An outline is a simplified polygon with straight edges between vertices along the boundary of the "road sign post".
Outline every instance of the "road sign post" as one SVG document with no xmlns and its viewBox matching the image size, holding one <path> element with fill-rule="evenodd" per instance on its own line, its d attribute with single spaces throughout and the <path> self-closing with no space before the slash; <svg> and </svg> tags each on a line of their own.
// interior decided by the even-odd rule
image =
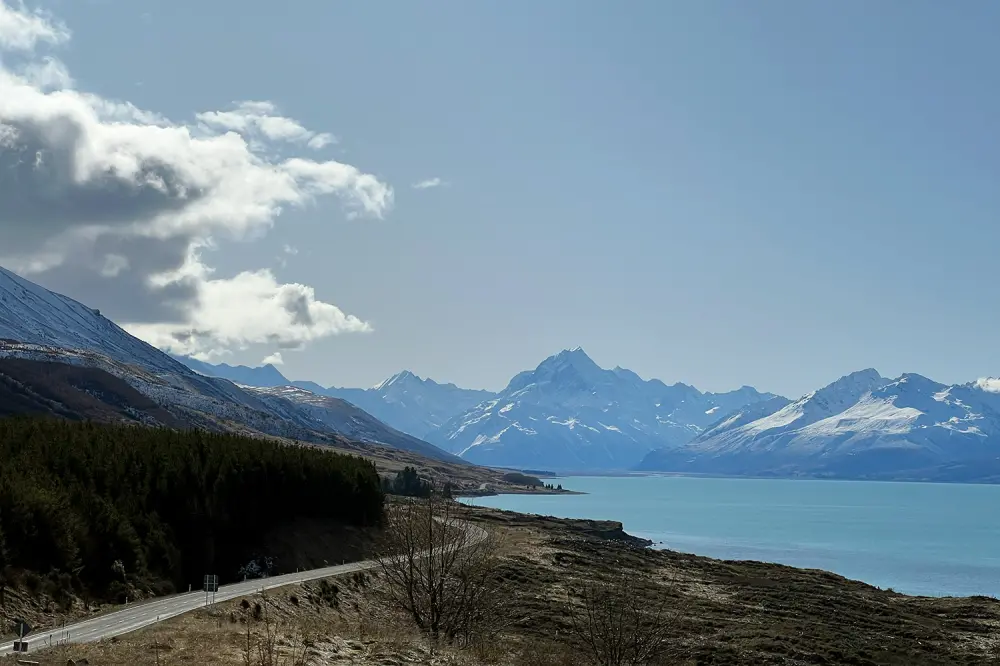
<svg viewBox="0 0 1000 666">
<path fill-rule="evenodd" d="M 15 619 L 14 626 L 15 633 L 19 636 L 19 640 L 13 642 L 13 652 L 18 653 L 26 653 L 28 650 L 28 642 L 24 640 L 25 636 L 32 631 L 32 627 L 27 622 L 22 619 Z"/>
<path fill-rule="evenodd" d="M 212 596 L 212 602 L 214 605 L 215 599 L 215 594 L 218 590 L 219 585 L 218 582 L 218 576 L 205 574 L 203 584 L 206 596 L 206 606 L 209 606 L 209 592 Z"/>
</svg>

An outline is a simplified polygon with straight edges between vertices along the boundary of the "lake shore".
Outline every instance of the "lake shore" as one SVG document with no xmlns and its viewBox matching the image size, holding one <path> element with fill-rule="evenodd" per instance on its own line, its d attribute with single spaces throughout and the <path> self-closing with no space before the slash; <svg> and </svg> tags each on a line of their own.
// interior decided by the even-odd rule
<svg viewBox="0 0 1000 666">
<path fill-rule="evenodd" d="M 275 627 L 280 644 L 307 652 L 319 663 L 335 665 L 432 663 L 453 666 L 559 666 L 585 663 L 586 646 L 574 630 L 575 596 L 588 585 L 630 578 L 646 598 L 665 600 L 668 615 L 666 664 L 673 666 L 843 665 L 870 666 L 993 665 L 1000 654 L 1000 601 L 988 598 L 931 598 L 902 595 L 822 571 L 749 561 L 727 561 L 648 548 L 648 541 L 627 534 L 620 522 L 535 516 L 465 505 L 462 517 L 495 532 L 501 540 L 501 558 L 496 572 L 516 610 L 502 634 L 491 644 L 488 663 L 469 650 L 430 642 L 382 602 L 379 573 L 290 586 L 249 598 L 250 604 L 265 604 L 280 621 Z M 243 599 L 233 599 L 109 641 L 48 649 L 35 657 L 43 664 L 62 664 L 71 659 L 111 665 L 154 664 L 151 645 L 163 648 L 162 663 L 211 663 L 236 666 L 243 664 L 248 629 L 240 623 Z M 0 661 L 13 664 L 14 656 Z"/>
<path fill-rule="evenodd" d="M 464 501 L 483 506 L 529 514 L 621 521 L 628 532 L 655 542 L 655 547 L 727 560 L 754 560 L 829 571 L 857 580 L 911 594 L 929 596 L 1000 595 L 1000 562 L 991 555 L 1000 549 L 1000 527 L 987 508 L 1000 503 L 1000 487 L 975 484 L 930 484 L 757 479 L 654 477 L 580 477 L 559 479 L 564 487 L 586 493 L 575 497 L 504 495 Z"/>
<path fill-rule="evenodd" d="M 676 664 L 907 664 L 991 664 L 1000 653 L 1000 601 L 989 597 L 917 597 L 886 590 L 825 571 L 752 561 L 729 561 L 649 547 L 649 541 L 628 534 L 619 521 L 551 518 L 469 505 L 472 519 L 499 529 L 515 539 L 512 558 L 518 570 L 516 581 L 523 598 L 532 600 L 528 608 L 532 622 L 521 629 L 536 635 L 563 635 L 567 632 L 564 590 L 625 573 L 653 587 L 652 593 L 666 597 L 674 617 L 671 633 Z"/>
</svg>

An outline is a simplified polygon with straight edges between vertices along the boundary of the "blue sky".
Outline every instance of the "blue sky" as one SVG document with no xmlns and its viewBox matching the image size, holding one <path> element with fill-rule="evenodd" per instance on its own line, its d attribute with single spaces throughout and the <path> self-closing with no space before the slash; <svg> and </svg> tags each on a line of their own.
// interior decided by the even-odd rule
<svg viewBox="0 0 1000 666">
<path fill-rule="evenodd" d="M 268 267 L 279 282 L 309 285 L 320 299 L 369 324 L 371 330 L 324 335 L 281 351 L 286 376 L 339 385 L 371 385 L 402 368 L 460 385 L 498 389 L 516 372 L 563 348 L 582 345 L 598 363 L 715 391 L 746 385 L 798 396 L 855 369 L 872 366 L 888 376 L 912 370 L 949 383 L 1000 373 L 996 267 L 1000 236 L 1000 153 L 997 132 L 1000 4 L 984 2 L 601 2 L 588 0 L 369 2 L 221 0 L 53 0 L 43 4 L 73 32 L 55 51 L 73 75 L 76 88 L 187 122 L 198 112 L 229 109 L 237 100 L 268 100 L 305 127 L 337 136 L 327 154 L 392 186 L 393 204 L 380 215 L 352 217 L 335 198 L 283 210 L 270 225 L 242 241 L 221 241 L 202 254 L 220 277 Z M 109 289 L 74 293 L 74 282 L 42 273 L 31 278 L 113 312 Z M 216 360 L 255 364 L 279 348 L 255 341 Z M 411 185 L 435 178 L 443 185 L 419 190 Z"/>
</svg>

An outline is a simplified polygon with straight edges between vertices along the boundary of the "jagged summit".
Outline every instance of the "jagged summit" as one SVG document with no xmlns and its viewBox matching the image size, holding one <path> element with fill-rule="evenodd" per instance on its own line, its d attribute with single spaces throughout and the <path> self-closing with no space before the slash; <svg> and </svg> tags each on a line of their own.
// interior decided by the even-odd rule
<svg viewBox="0 0 1000 666">
<path fill-rule="evenodd" d="M 818 474 L 859 478 L 899 478 L 909 470 L 919 478 L 934 478 L 936 468 L 960 478 L 974 478 L 978 467 L 995 465 L 1000 439 L 1000 382 L 985 380 L 951 387 L 915 373 L 906 373 L 894 379 L 884 378 L 872 368 L 849 374 L 785 406 L 779 401 L 767 402 L 722 420 L 680 449 L 653 451 L 642 464 L 641 469 L 736 474 Z"/>
<path fill-rule="evenodd" d="M 753 391 L 707 394 L 684 384 L 669 386 L 658 380 L 644 380 L 632 371 L 619 366 L 609 371 L 600 367 L 579 347 L 561 351 L 541 361 L 534 370 L 525 370 L 514 377 L 502 392 L 447 422 L 430 440 L 474 462 L 493 465 L 541 467 L 560 470 L 625 469 L 638 462 L 645 453 L 659 445 L 684 443 L 725 414 L 749 403 L 773 397 Z"/>
<path fill-rule="evenodd" d="M 538 367 L 555 365 L 590 366 L 597 367 L 597 365 L 585 351 L 583 348 L 578 346 L 571 349 L 565 349 L 554 355 L 547 358 L 540 363 Z"/>
<path fill-rule="evenodd" d="M 408 370 L 403 370 L 371 388 L 376 391 L 383 391 L 394 385 L 397 386 L 409 383 L 415 383 L 422 384 L 428 381 L 434 380 L 425 380 L 417 375 Z"/>
</svg>

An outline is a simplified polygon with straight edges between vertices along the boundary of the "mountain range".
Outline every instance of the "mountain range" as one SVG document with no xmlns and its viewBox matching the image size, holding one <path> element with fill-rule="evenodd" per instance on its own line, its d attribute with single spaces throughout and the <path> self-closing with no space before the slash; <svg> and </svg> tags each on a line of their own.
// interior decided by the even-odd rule
<svg viewBox="0 0 1000 666">
<path fill-rule="evenodd" d="M 241 385 L 258 388 L 272 388 L 291 386 L 318 395 L 345 400 L 395 428 L 419 438 L 425 438 L 453 417 L 492 397 L 493 393 L 485 390 L 463 389 L 450 383 L 442 384 L 429 379 L 423 379 L 409 371 L 403 371 L 368 389 L 354 388 L 324 387 L 312 381 L 292 381 L 283 376 L 279 370 L 270 364 L 254 367 L 207 363 L 193 358 L 178 356 L 176 358 L 201 374 L 227 379 Z M 288 392 L 288 396 L 306 397 L 302 392 Z"/>
<path fill-rule="evenodd" d="M 254 433 L 316 443 L 350 440 L 378 443 L 437 459 L 495 466 L 569 472 L 638 470 L 675 473 L 969 481 L 1000 481 L 1000 379 L 989 379 L 948 386 L 911 372 L 891 380 L 870 369 L 854 372 L 795 401 L 746 386 L 724 393 L 706 393 L 686 384 L 647 380 L 624 368 L 602 369 L 580 348 L 565 350 L 514 376 L 499 393 L 444 384 L 404 371 L 369 389 L 325 387 L 310 381 L 289 381 L 273 364 L 253 369 L 171 356 L 135 338 L 93 309 L 0 268 L 0 414 L 26 413 Z"/>
<path fill-rule="evenodd" d="M 482 465 L 557 470 L 625 470 L 639 463 L 648 452 L 665 445 L 677 446 L 691 440 L 721 415 L 777 396 L 746 387 L 727 393 L 703 393 L 691 386 L 679 383 L 669 386 L 658 380 L 643 380 L 633 372 L 619 367 L 612 370 L 601 369 L 580 347 L 550 356 L 534 369 L 521 372 L 499 393 L 466 389 L 421 378 L 406 370 L 369 389 L 328 388 L 309 382 L 287 380 L 272 366 L 252 368 L 182 359 L 200 372 L 255 386 L 253 390 L 274 392 L 282 381 L 286 388 L 280 391 L 291 400 L 314 401 L 317 395 L 340 398 L 360 407 L 395 428 L 422 438 L 469 461 Z"/>
<path fill-rule="evenodd" d="M 637 464 L 647 453 L 659 447 L 681 445 L 696 436 L 722 414 L 775 397 L 747 386 L 725 394 L 703 393 L 688 384 L 667 385 L 658 380 L 644 380 L 632 371 L 617 367 L 611 370 L 600 368 L 581 348 L 566 350 L 544 360 L 537 368 L 517 374 L 500 394 L 453 418 L 428 437 L 432 442 L 475 463 L 493 465 L 513 465 L 560 470 L 625 470 Z"/>
<path fill-rule="evenodd" d="M 731 413 L 682 447 L 660 449 L 645 456 L 638 469 L 692 473 L 923 480 L 1000 480 L 1000 380 L 984 379 L 966 384 L 948 386 L 911 372 L 894 379 L 885 378 L 872 368 L 848 375 L 793 402 L 774 400 Z"/>
</svg>

